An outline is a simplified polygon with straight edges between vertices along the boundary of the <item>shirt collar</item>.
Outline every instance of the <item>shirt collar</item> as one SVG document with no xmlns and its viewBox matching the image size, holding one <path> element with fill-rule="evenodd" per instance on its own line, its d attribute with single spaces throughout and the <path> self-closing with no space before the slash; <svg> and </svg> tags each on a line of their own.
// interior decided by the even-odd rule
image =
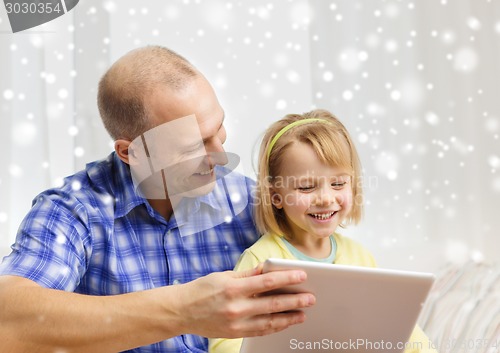
<svg viewBox="0 0 500 353">
<path fill-rule="evenodd" d="M 203 195 L 193 198 L 185 198 L 181 201 L 177 207 L 181 210 L 186 211 L 191 213 L 198 212 L 202 203 L 209 206 L 216 211 L 220 211 L 225 208 L 224 205 L 221 205 L 221 201 L 227 203 L 227 197 L 225 192 L 224 183 L 223 177 L 218 176 L 213 190 L 207 194 Z"/>
<path fill-rule="evenodd" d="M 111 166 L 110 171 L 115 190 L 115 218 L 119 218 L 125 216 L 136 207 L 144 204 L 149 210 L 151 207 L 145 198 L 140 195 L 136 190 L 133 183 L 129 165 L 125 163 L 113 152 L 106 160 Z M 208 194 L 192 199 L 188 203 L 190 212 L 197 212 L 200 208 L 200 203 L 204 203 L 215 210 L 221 210 L 220 200 L 226 200 L 226 197 L 220 198 L 226 193 L 223 193 L 224 189 L 223 177 L 218 177 L 214 190 Z M 93 173 L 90 169 L 89 176 Z"/>
<path fill-rule="evenodd" d="M 120 160 L 114 151 L 108 159 L 111 160 L 113 166 L 112 171 L 113 183 L 115 187 L 115 218 L 119 218 L 125 216 L 136 207 L 143 204 L 147 204 L 147 200 L 136 192 L 132 179 L 129 165 Z"/>
<path fill-rule="evenodd" d="M 130 172 L 130 168 L 127 163 L 122 162 L 115 152 L 112 152 L 104 161 L 91 163 L 87 165 L 87 174 L 89 178 L 96 187 L 101 188 L 107 193 L 113 197 L 115 201 L 114 217 L 117 218 L 123 217 L 136 207 L 143 204 L 147 204 L 146 199 L 135 192 L 134 184 Z"/>
</svg>

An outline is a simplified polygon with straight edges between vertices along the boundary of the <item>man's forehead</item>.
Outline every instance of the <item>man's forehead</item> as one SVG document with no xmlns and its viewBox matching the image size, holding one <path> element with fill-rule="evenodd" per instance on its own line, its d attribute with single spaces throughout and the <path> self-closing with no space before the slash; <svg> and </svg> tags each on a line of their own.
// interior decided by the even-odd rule
<svg viewBox="0 0 500 353">
<path fill-rule="evenodd" d="M 186 85 L 180 88 L 174 88 L 163 85 L 156 85 L 146 99 L 146 105 L 150 111 L 150 115 L 154 121 L 154 125 L 158 125 L 165 122 L 175 120 L 193 114 L 195 114 L 202 131 L 205 130 L 210 130 L 213 124 L 219 126 L 222 118 L 224 114 L 217 97 L 210 83 L 203 76 L 198 76 L 186 81 Z"/>
<path fill-rule="evenodd" d="M 146 100 L 145 105 L 149 111 L 149 115 L 154 126 L 156 126 L 184 118 L 191 115 L 195 115 L 195 109 L 184 102 L 179 92 L 172 90 L 167 87 L 160 87 L 156 86 Z"/>
<path fill-rule="evenodd" d="M 181 147 L 187 143 L 191 143 L 199 141 L 202 141 L 202 137 L 199 124 L 195 114 L 190 115 L 168 121 L 158 125 L 144 133 L 141 139 L 147 143 L 159 143 L 174 150 Z"/>
</svg>

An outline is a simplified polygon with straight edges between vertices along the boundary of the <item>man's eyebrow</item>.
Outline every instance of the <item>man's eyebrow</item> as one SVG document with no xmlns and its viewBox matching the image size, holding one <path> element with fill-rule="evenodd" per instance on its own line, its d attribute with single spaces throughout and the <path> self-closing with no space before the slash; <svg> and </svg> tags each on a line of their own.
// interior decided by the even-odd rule
<svg viewBox="0 0 500 353">
<path fill-rule="evenodd" d="M 218 128 L 217 131 L 218 132 L 220 131 L 223 126 L 225 119 L 225 111 L 223 110 L 222 112 L 223 116 L 222 114 L 222 119 L 221 123 Z M 212 138 L 212 136 L 210 137 L 206 137 L 208 138 L 203 139 L 203 143 L 207 142 L 210 138 Z"/>
</svg>

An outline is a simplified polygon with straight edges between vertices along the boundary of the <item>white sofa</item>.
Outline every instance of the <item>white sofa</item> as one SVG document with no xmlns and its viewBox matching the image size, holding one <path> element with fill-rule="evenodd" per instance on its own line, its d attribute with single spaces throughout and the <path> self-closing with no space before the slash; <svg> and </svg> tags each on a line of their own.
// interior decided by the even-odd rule
<svg viewBox="0 0 500 353">
<path fill-rule="evenodd" d="M 0 246 L 0 263 L 4 256 L 5 256 L 10 253 L 11 249 L 10 248 L 6 246 L 4 247 L 5 246 Z"/>
<path fill-rule="evenodd" d="M 500 264 L 471 262 L 462 265 L 452 264 L 445 266 L 437 274 L 437 278 L 419 319 L 419 323 L 432 341 L 440 353 L 500 353 Z"/>
</svg>

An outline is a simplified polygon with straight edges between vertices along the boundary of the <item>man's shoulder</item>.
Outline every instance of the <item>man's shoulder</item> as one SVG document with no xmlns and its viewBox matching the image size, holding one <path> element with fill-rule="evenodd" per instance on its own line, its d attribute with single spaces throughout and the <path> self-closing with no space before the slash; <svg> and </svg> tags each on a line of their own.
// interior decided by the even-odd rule
<svg viewBox="0 0 500 353">
<path fill-rule="evenodd" d="M 60 189 L 68 191 L 69 190 L 75 194 L 84 193 L 93 193 L 105 189 L 112 189 L 113 187 L 115 176 L 119 172 L 117 163 L 113 152 L 109 156 L 103 159 L 94 161 L 86 164 L 85 168 L 75 173 L 64 178 L 63 183 L 60 187 Z"/>
<path fill-rule="evenodd" d="M 61 206 L 65 205 L 68 207 L 77 207 L 80 205 L 85 208 L 93 208 L 114 202 L 114 195 L 117 187 L 114 181 L 117 170 L 117 165 L 114 156 L 112 152 L 107 158 L 86 164 L 86 168 L 64 178 L 61 185 L 48 189 L 42 192 L 33 200 L 33 205 L 42 200 L 46 200 Z"/>
</svg>

